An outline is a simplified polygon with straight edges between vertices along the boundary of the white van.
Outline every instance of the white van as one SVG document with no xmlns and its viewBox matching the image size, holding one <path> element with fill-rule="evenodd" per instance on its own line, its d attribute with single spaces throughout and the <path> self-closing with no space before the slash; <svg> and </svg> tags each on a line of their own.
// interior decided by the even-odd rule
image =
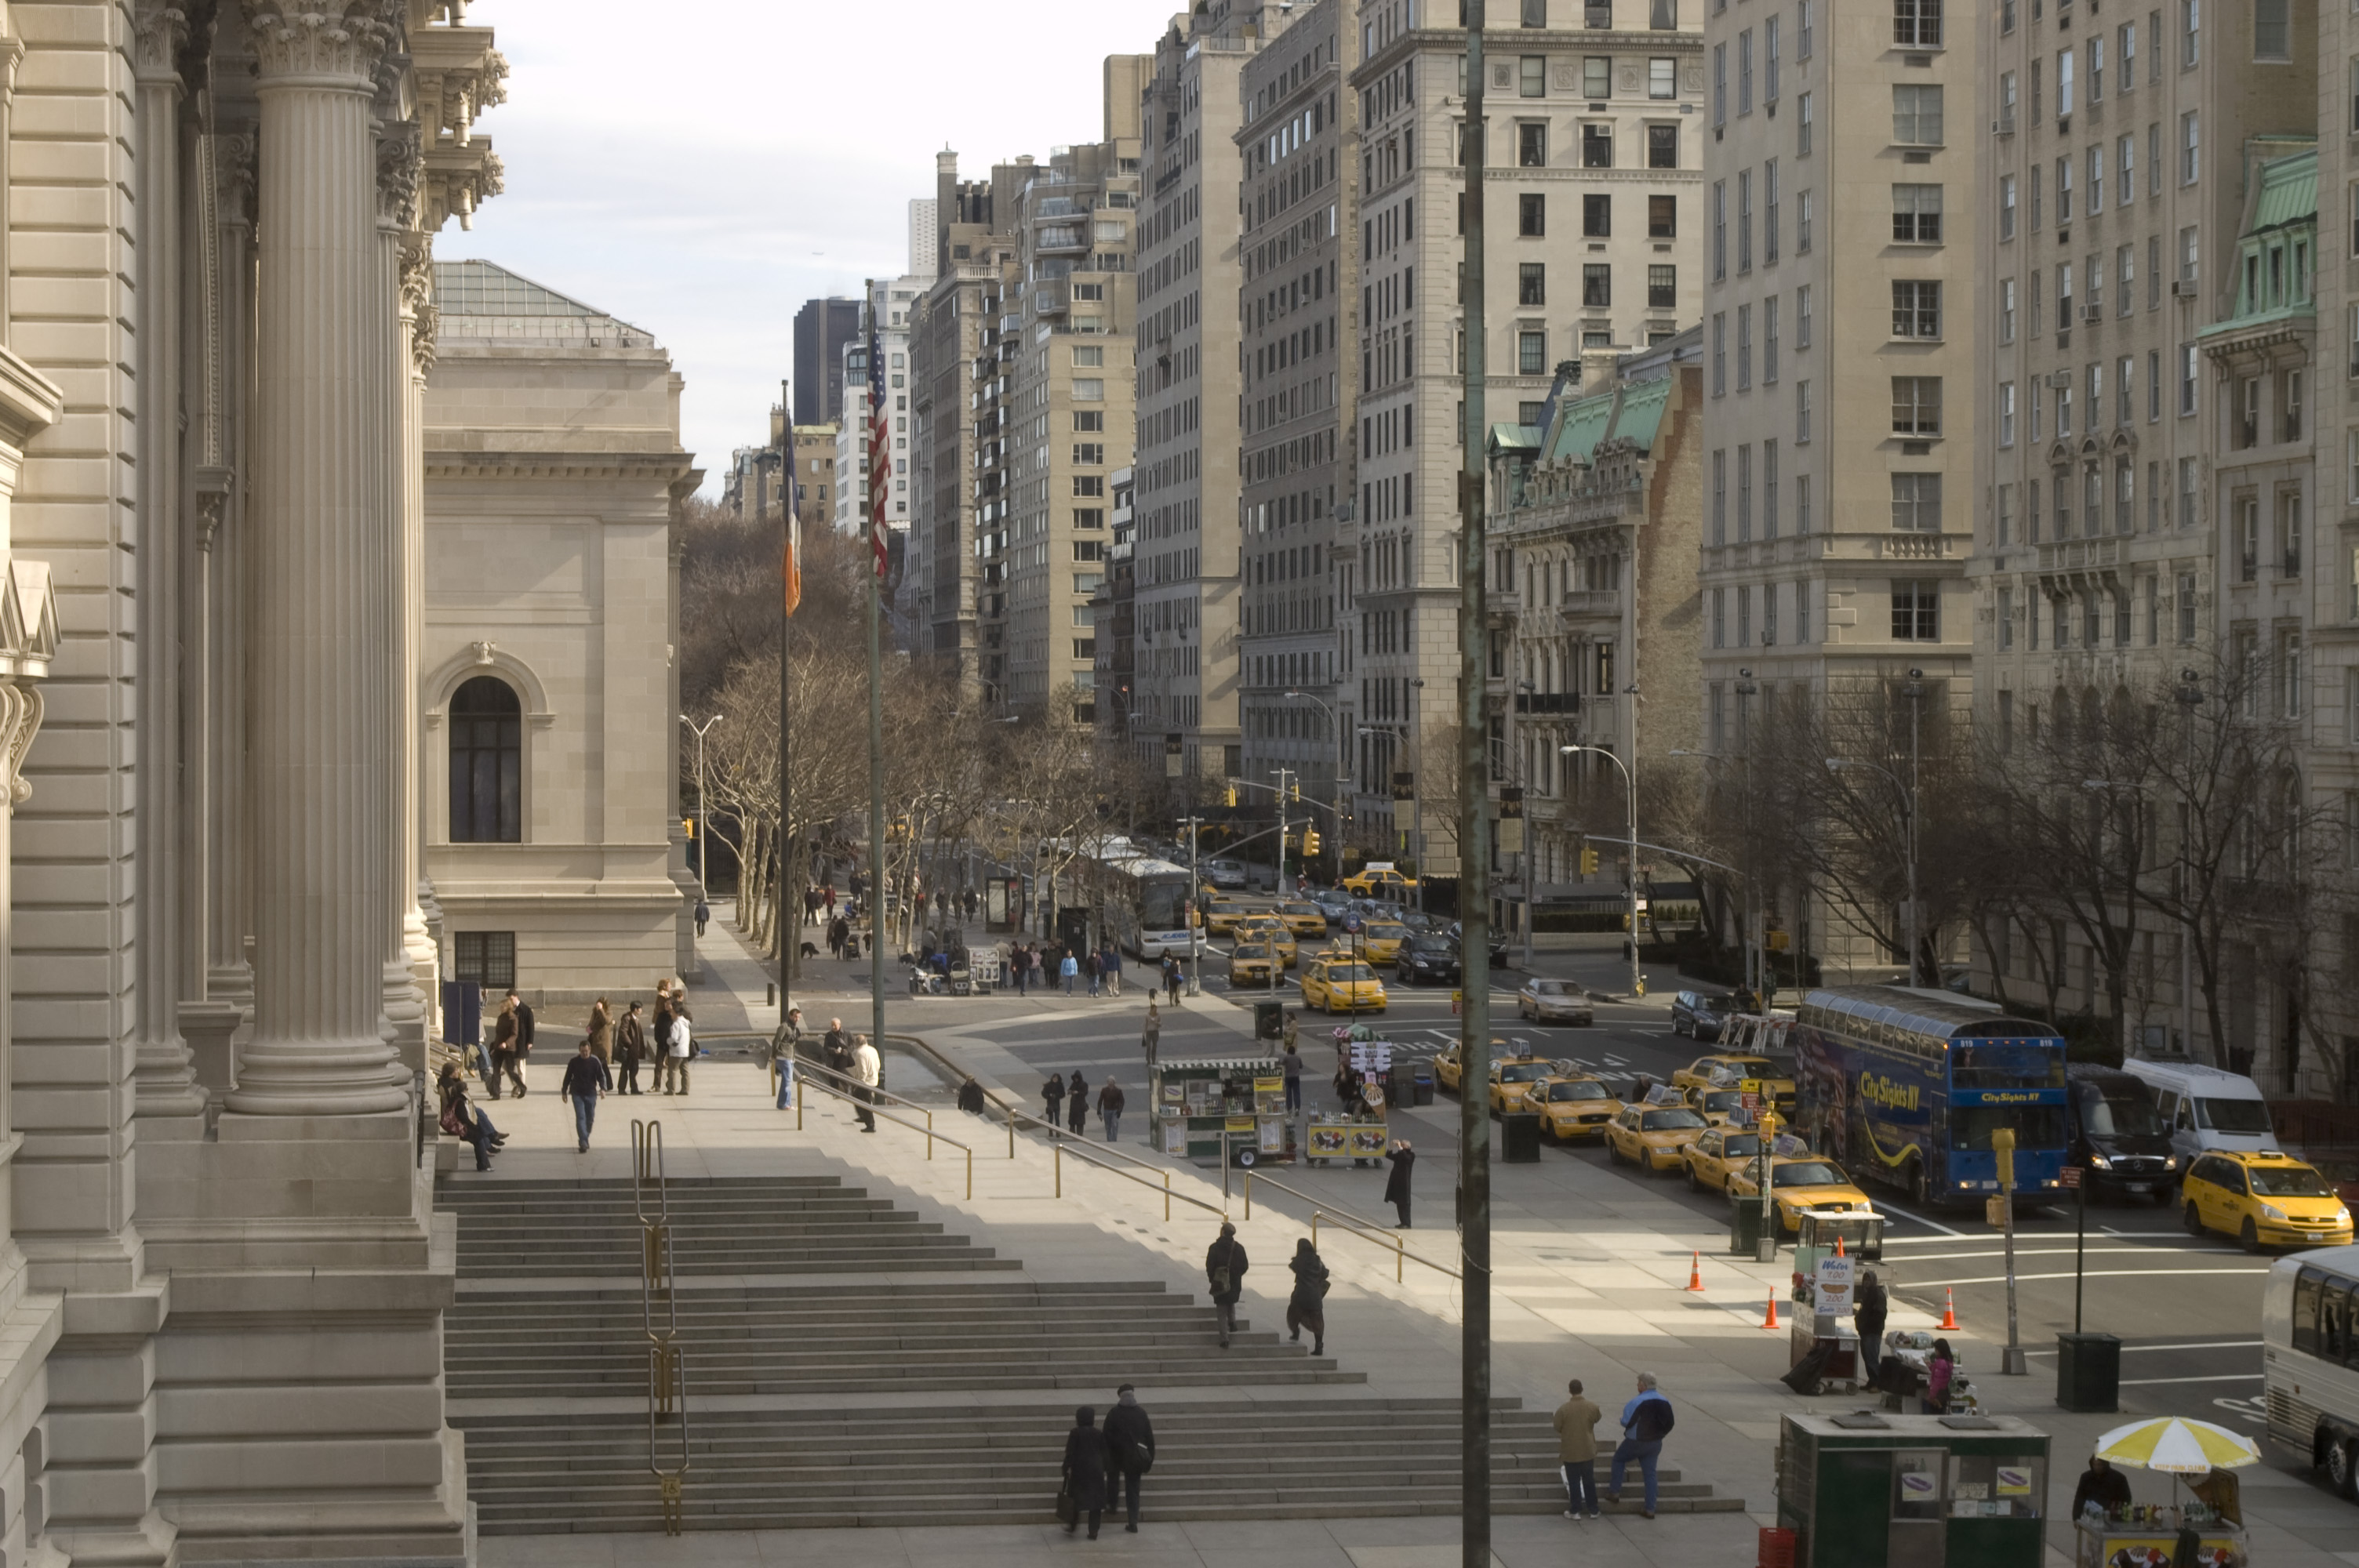
<svg viewBox="0 0 2359 1568">
<path fill-rule="evenodd" d="M 2145 1082 L 2157 1096 L 2158 1117 L 2184 1169 L 2195 1155 L 2211 1151 L 2258 1151 L 2277 1145 L 2265 1098 L 2251 1078 L 2180 1059 L 2130 1058 L 2124 1061 L 2123 1070 Z"/>
</svg>

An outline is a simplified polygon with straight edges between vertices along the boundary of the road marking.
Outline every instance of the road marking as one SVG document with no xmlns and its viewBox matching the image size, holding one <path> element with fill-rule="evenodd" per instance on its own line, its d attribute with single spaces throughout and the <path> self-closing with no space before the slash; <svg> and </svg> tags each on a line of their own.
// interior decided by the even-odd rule
<svg viewBox="0 0 2359 1568">
<path fill-rule="evenodd" d="M 1994 1245 L 1990 1250 L 1933 1254 L 1910 1254 L 1908 1261 L 1951 1260 L 2005 1257 L 2004 1249 Z M 2069 1247 L 2027 1248 L 2018 1245 L 2016 1250 L 2017 1257 L 2072 1256 L 2076 1249 Z M 2153 1249 L 2138 1248 L 2101 1248 L 2089 1249 L 2092 1255 L 2111 1256 L 2150 1256 Z M 2043 1237 L 2042 1240 L 2055 1239 Z"/>
<path fill-rule="evenodd" d="M 2180 1268 L 2170 1269 L 2085 1271 L 2086 1278 L 2129 1277 L 2162 1275 L 2181 1276 L 2208 1273 L 2229 1275 L 2267 1275 L 2270 1271 L 2266 1268 L 2228 1268 L 2208 1269 Z M 1920 1290 L 1931 1287 L 2006 1283 L 2007 1275 L 1987 1277 L 1906 1281 L 1902 1288 L 1908 1290 Z M 2073 1279 L 2076 1275 L 2070 1271 L 2039 1273 L 2017 1273 L 2014 1277 L 2017 1281 Z"/>
<path fill-rule="evenodd" d="M 1956 1230 L 1913 1212 L 1896 1207 L 1890 1207 L 1878 1212 L 1921 1225 L 1939 1232 L 1944 1237 L 1961 1239 L 1974 1239 L 1965 1233 Z M 1886 1245 L 1905 1244 L 1910 1240 L 1931 1240 L 1927 1238 L 1887 1238 Z"/>
<path fill-rule="evenodd" d="M 2263 1373 L 2186 1377 L 2160 1379 L 2120 1379 L 2119 1386 L 2147 1386 L 2221 1381 L 2263 1380 Z"/>
<path fill-rule="evenodd" d="M 2243 1348 L 2262 1347 L 2265 1342 L 2258 1340 L 2247 1341 L 2195 1343 L 2151 1346 L 2121 1346 L 2121 1352 L 2163 1352 L 2213 1349 L 2218 1348 Z M 2060 1353 L 2053 1350 L 2033 1350 L 2027 1353 L 2035 1357 L 2051 1357 Z"/>
</svg>

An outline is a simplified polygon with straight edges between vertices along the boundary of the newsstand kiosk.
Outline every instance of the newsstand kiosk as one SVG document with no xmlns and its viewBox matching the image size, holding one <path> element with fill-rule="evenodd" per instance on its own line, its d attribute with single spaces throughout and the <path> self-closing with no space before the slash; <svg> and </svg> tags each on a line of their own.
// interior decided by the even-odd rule
<svg viewBox="0 0 2359 1568">
<path fill-rule="evenodd" d="M 1266 1055 L 1242 1058 L 1160 1059 L 1150 1077 L 1154 1146 L 1158 1152 L 1219 1162 L 1224 1145 L 1240 1166 L 1293 1157 L 1280 1065 Z"/>
<path fill-rule="evenodd" d="M 2017 1418 L 1975 1415 L 1915 1416 L 1861 1411 L 1845 1414 L 1783 1416 L 1777 1459 L 1778 1529 L 1792 1533 L 1794 1568 L 2030 1568 L 2044 1562 L 2043 1519 L 2047 1496 L 2049 1437 Z"/>
</svg>

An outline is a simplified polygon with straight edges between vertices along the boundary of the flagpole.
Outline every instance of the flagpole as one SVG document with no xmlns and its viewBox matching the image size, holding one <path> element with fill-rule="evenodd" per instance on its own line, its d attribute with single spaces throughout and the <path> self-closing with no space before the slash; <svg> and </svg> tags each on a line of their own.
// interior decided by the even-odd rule
<svg viewBox="0 0 2359 1568">
<path fill-rule="evenodd" d="M 876 320 L 875 279 L 868 279 L 864 292 L 868 314 L 867 355 L 870 394 L 867 482 L 873 555 L 868 598 L 869 762 L 870 778 L 870 860 L 872 1043 L 881 1057 L 885 1038 L 885 819 L 882 737 L 882 590 L 887 558 L 886 498 L 888 492 L 889 449 L 884 434 L 889 427 L 884 409 L 881 345 Z"/>
<path fill-rule="evenodd" d="M 776 937 L 778 945 L 779 1003 L 779 1034 L 782 1039 L 799 971 L 799 914 L 802 877 L 797 874 L 798 857 L 791 825 L 789 632 L 791 617 L 799 600 L 799 568 L 797 539 L 799 488 L 795 476 L 794 440 L 789 382 L 782 377 L 781 395 L 785 423 L 781 444 L 787 480 L 783 488 L 781 610 L 778 633 L 778 782 L 780 806 L 776 852 Z"/>
</svg>

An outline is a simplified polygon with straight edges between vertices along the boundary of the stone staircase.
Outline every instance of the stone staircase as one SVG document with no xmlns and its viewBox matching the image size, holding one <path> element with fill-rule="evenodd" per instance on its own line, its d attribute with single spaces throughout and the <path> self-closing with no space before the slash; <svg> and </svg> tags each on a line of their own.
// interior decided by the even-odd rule
<svg viewBox="0 0 2359 1568">
<path fill-rule="evenodd" d="M 1116 1384 L 1136 1381 L 1155 1420 L 1160 1454 L 1146 1490 L 1151 1518 L 1236 1519 L 1457 1512 L 1460 1432 L 1455 1400 L 1380 1398 L 1364 1376 L 1243 1320 L 1229 1349 L 1218 1346 L 1212 1306 L 1154 1281 L 1063 1283 L 1003 1277 L 1021 1266 L 836 1179 L 810 1176 L 670 1183 L 678 1307 L 690 1397 L 685 1521 L 692 1530 L 1035 1522 L 1047 1519 L 1074 1405 L 1105 1406 Z M 627 1181 L 445 1182 L 438 1201 L 458 1216 L 460 1300 L 445 1319 L 449 1418 L 466 1436 L 470 1492 L 485 1535 L 661 1530 L 660 1501 L 649 1467 L 638 1227 Z M 1504 1512 L 1558 1512 L 1563 1506 L 1549 1417 L 1504 1400 L 1494 1427 L 1494 1508 Z M 1742 1509 L 1663 1471 L 1663 1512 Z"/>
</svg>

